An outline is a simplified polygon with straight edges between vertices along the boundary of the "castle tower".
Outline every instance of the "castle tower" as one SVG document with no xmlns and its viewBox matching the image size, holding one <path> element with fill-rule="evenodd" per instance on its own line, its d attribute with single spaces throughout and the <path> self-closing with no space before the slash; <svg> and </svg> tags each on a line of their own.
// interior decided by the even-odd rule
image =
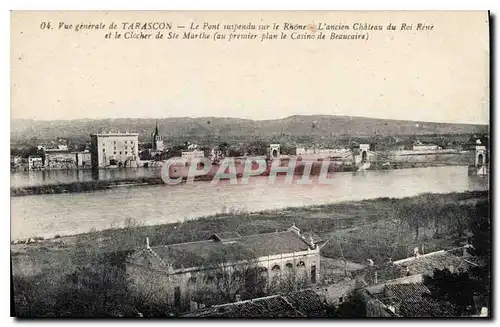
<svg viewBox="0 0 500 327">
<path fill-rule="evenodd" d="M 486 147 L 483 145 L 476 145 L 475 154 L 475 166 L 478 167 L 485 165 L 486 161 Z"/>
<path fill-rule="evenodd" d="M 280 157 L 280 144 L 270 144 L 270 151 L 269 156 L 270 154 L 270 159 L 274 160 L 275 159 L 279 159 Z"/>
<path fill-rule="evenodd" d="M 368 161 L 368 152 L 370 148 L 370 145 L 368 144 L 360 144 L 360 151 L 361 159 L 361 163 Z"/>
</svg>

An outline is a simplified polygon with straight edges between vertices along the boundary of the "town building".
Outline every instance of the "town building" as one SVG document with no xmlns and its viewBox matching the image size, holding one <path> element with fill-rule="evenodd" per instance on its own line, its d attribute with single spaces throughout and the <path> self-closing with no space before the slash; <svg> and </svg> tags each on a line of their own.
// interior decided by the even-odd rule
<svg viewBox="0 0 500 327">
<path fill-rule="evenodd" d="M 431 151 L 440 150 L 441 148 L 440 146 L 433 144 L 426 144 L 419 141 L 416 141 L 413 146 L 413 150 L 416 151 Z"/>
<path fill-rule="evenodd" d="M 191 151 L 183 151 L 181 154 L 182 158 L 188 161 L 195 160 L 193 159 L 203 158 L 204 156 L 204 152 L 200 150 L 193 150 Z"/>
<path fill-rule="evenodd" d="M 43 161 L 41 157 L 39 156 L 29 156 L 28 161 L 28 169 L 31 170 L 39 170 L 43 168 Z"/>
<path fill-rule="evenodd" d="M 45 161 L 44 165 L 46 169 L 76 169 L 77 167 L 75 154 L 67 150 L 67 146 L 66 149 L 44 149 L 45 157 Z"/>
<path fill-rule="evenodd" d="M 311 155 L 323 156 L 324 157 L 339 155 L 341 153 L 343 153 L 349 151 L 348 149 L 340 148 L 336 149 L 324 148 L 318 148 L 314 147 L 312 148 L 301 147 L 297 147 L 296 150 L 296 155 L 304 156 Z"/>
<path fill-rule="evenodd" d="M 414 248 L 414 255 L 410 257 L 373 266 L 365 275 L 365 281 L 371 285 L 394 279 L 411 276 L 432 276 L 435 269 L 447 269 L 452 272 L 456 272 L 460 270 L 467 270 L 482 263 L 475 262 L 475 257 L 469 255 L 467 251 L 470 245 L 465 246 L 447 250 L 443 250 L 425 253 L 423 246 Z"/>
<path fill-rule="evenodd" d="M 210 154 L 209 159 L 213 161 L 219 161 L 223 159 L 224 157 L 223 151 L 217 148 L 212 148 Z"/>
<path fill-rule="evenodd" d="M 222 279 L 234 280 L 222 271 L 241 274 L 240 268 L 251 263 L 253 267 L 252 271 L 256 271 L 264 289 L 269 290 L 286 282 L 296 286 L 303 285 L 312 285 L 318 283 L 320 276 L 320 248 L 312 238 L 307 239 L 301 234 L 299 229 L 294 225 L 286 231 L 245 236 L 213 234 L 208 240 L 204 241 L 165 245 L 149 246 L 149 240 L 146 248 L 135 252 L 127 260 L 127 274 L 131 283 L 131 288 L 140 294 L 147 292 L 153 288 L 162 299 L 167 299 L 169 304 L 177 308 L 189 308 L 191 302 L 200 300 L 196 297 L 202 290 L 206 294 L 211 294 L 217 291 L 216 285 L 220 285 Z M 238 286 L 242 288 L 249 287 L 253 290 L 256 284 Z"/>
<path fill-rule="evenodd" d="M 468 254 L 469 245 L 453 249 L 437 251 L 423 254 L 423 249 L 415 247 L 413 256 L 388 263 L 380 267 L 373 266 L 364 276 L 364 281 L 371 285 L 366 286 L 362 294 L 366 305 L 367 317 L 451 317 L 453 310 L 445 303 L 438 303 L 428 296 L 430 292 L 423 283 L 426 276 L 433 276 L 435 269 L 447 269 L 451 272 L 465 271 L 481 264 L 476 258 Z"/>
<path fill-rule="evenodd" d="M 389 281 L 383 284 L 366 288 L 362 295 L 366 304 L 366 317 L 396 317 L 415 318 L 424 317 L 428 318 L 435 317 L 453 317 L 453 310 L 449 304 L 436 301 L 430 297 L 431 292 L 423 283 L 423 279 L 421 275 L 409 276 L 398 279 Z"/>
<path fill-rule="evenodd" d="M 77 168 L 90 168 L 91 166 L 91 152 L 87 150 L 83 151 L 81 151 L 73 152 L 75 156 L 75 159 Z"/>
<path fill-rule="evenodd" d="M 136 167 L 139 158 L 138 153 L 138 133 L 97 133 L 91 135 L 91 161 L 93 169 L 109 167 Z"/>
<path fill-rule="evenodd" d="M 17 166 L 17 165 L 21 164 L 22 160 L 22 157 L 21 156 L 17 156 L 11 155 L 10 157 L 10 161 L 11 167 Z"/>
</svg>

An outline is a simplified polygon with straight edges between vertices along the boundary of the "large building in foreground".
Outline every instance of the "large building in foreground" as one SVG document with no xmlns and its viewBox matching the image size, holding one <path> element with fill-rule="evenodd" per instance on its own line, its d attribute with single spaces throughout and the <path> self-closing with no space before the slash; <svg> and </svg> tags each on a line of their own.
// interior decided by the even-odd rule
<svg viewBox="0 0 500 327">
<path fill-rule="evenodd" d="M 148 296 L 156 295 L 167 301 L 171 306 L 182 310 L 190 307 L 192 302 L 197 301 L 196 296 L 201 291 L 207 294 L 217 294 L 221 285 L 227 285 L 228 281 L 237 279 L 234 274 L 243 273 L 239 269 L 245 264 L 246 260 L 251 260 L 254 271 L 259 274 L 259 285 L 268 289 L 285 282 L 299 289 L 303 285 L 312 285 L 319 282 L 320 260 L 320 246 L 314 242 L 312 238 L 303 237 L 297 227 L 293 226 L 286 231 L 245 236 L 213 234 L 208 240 L 204 241 L 165 245 L 149 246 L 149 241 L 145 248 L 134 253 L 127 259 L 127 274 L 131 283 L 131 288 L 140 293 L 147 292 Z M 256 285 L 252 283 L 248 285 L 240 285 L 242 290 L 249 287 L 254 289 Z M 233 275 L 227 276 L 228 270 Z"/>
<path fill-rule="evenodd" d="M 91 135 L 91 144 L 90 148 L 92 168 L 121 167 L 136 167 L 139 158 L 138 151 L 138 133 L 97 133 Z"/>
</svg>

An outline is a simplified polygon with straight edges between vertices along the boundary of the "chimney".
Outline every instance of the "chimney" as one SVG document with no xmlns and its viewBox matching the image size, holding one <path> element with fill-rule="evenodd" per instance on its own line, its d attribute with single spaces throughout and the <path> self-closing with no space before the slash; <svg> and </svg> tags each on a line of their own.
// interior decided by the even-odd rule
<svg viewBox="0 0 500 327">
<path fill-rule="evenodd" d="M 314 240 L 312 236 L 313 235 L 309 235 L 309 243 L 314 249 L 316 246 L 314 242 Z"/>
<path fill-rule="evenodd" d="M 149 237 L 146 237 L 146 249 L 150 250 L 148 249 L 150 249 Z"/>
<path fill-rule="evenodd" d="M 378 274 L 376 271 L 374 274 L 374 283 L 377 284 L 378 284 Z"/>
<path fill-rule="evenodd" d="M 287 230 L 293 232 L 299 236 L 300 236 L 300 229 L 296 227 L 295 223 L 293 223 L 292 227 L 291 227 Z"/>
<path fill-rule="evenodd" d="M 396 313 L 396 310 L 394 306 L 393 305 L 389 305 L 388 308 L 391 312 Z"/>
</svg>

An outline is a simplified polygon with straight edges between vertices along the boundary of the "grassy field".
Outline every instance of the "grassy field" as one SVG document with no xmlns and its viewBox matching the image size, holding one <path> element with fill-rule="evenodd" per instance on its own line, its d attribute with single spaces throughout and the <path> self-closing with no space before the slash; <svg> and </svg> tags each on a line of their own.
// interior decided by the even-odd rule
<svg viewBox="0 0 500 327">
<path fill-rule="evenodd" d="M 477 201 L 488 201 L 489 192 L 468 192 L 444 194 L 428 194 L 402 199 L 379 198 L 379 199 L 251 213 L 241 212 L 230 212 L 186 221 L 179 223 L 154 226 L 142 226 L 130 220 L 125 228 L 94 231 L 84 234 L 39 241 L 31 244 L 11 244 L 12 270 L 15 290 L 16 306 L 31 314 L 49 311 L 51 307 L 58 308 L 64 303 L 67 294 L 77 293 L 84 298 L 100 298 L 100 293 L 104 298 L 103 303 L 109 302 L 109 295 L 127 287 L 119 272 L 112 267 L 122 267 L 127 254 L 139 247 L 144 247 L 148 236 L 152 245 L 177 243 L 207 239 L 213 233 L 235 231 L 242 235 L 272 232 L 289 228 L 294 223 L 305 233 L 312 233 L 326 242 L 322 250 L 322 256 L 337 260 L 342 257 L 354 263 L 365 264 L 369 258 L 379 263 L 407 257 L 415 245 L 425 244 L 427 251 L 453 247 L 464 241 L 468 237 L 467 225 Z M 65 308 L 67 314 L 81 308 Z M 119 293 L 115 298 L 126 297 L 126 294 Z M 86 312 L 94 311 L 91 307 Z"/>
</svg>

